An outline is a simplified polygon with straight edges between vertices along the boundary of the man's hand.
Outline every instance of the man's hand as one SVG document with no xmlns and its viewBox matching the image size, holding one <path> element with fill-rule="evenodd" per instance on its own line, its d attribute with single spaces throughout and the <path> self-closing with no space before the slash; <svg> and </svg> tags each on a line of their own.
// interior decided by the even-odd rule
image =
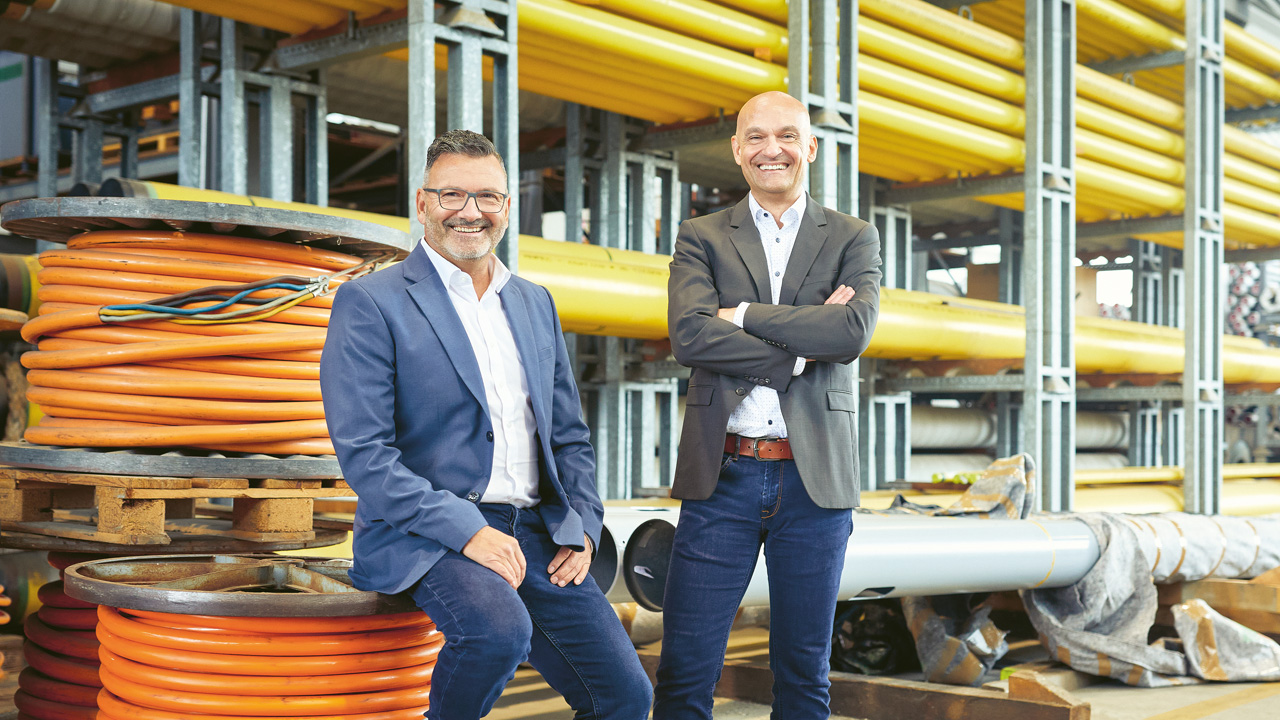
<svg viewBox="0 0 1280 720">
<path fill-rule="evenodd" d="M 550 581 L 562 587 L 571 581 L 578 586 L 587 576 L 591 562 L 592 544 L 589 537 L 584 534 L 584 551 L 580 552 L 574 551 L 568 547 L 562 546 L 556 554 L 547 570 L 551 576 Z"/>
<path fill-rule="evenodd" d="M 486 525 L 472 537 L 462 549 L 464 556 L 497 573 L 514 589 L 518 588 L 524 579 L 526 568 L 526 561 L 518 542 L 514 538 Z"/>
<path fill-rule="evenodd" d="M 717 314 L 719 318 L 730 322 L 734 322 L 734 316 L 737 308 L 735 307 L 729 308 L 723 308 L 719 309 Z"/>
<path fill-rule="evenodd" d="M 840 285 L 823 304 L 845 304 L 854 297 L 855 293 L 854 289 L 844 285 Z"/>
</svg>

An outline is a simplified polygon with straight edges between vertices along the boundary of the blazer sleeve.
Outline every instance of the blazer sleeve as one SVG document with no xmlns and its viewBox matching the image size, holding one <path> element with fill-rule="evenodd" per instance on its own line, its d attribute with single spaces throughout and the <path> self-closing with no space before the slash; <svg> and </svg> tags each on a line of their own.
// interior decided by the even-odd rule
<svg viewBox="0 0 1280 720">
<path fill-rule="evenodd" d="M 706 241 L 699 236 L 694 223 L 687 221 L 681 225 L 670 267 L 668 321 L 673 354 L 678 362 L 685 366 L 704 369 L 720 374 L 757 380 L 770 379 L 769 386 L 780 391 L 788 388 L 798 355 L 768 342 L 716 315 L 721 307 Z"/>
<path fill-rule="evenodd" d="M 879 289 L 881 278 L 878 231 L 872 224 L 865 224 L 844 250 L 837 275 L 837 284 L 854 288 L 855 296 L 846 304 L 790 306 L 761 303 L 750 303 L 743 316 L 743 329 L 752 335 L 782 345 L 799 356 L 826 362 L 848 363 L 858 358 L 868 347 L 878 318 Z"/>
<path fill-rule="evenodd" d="M 594 450 L 590 442 L 590 431 L 582 417 L 582 405 L 554 300 L 546 289 L 541 288 L 548 297 L 555 339 L 555 363 L 551 421 L 551 436 L 549 440 L 556 469 L 571 506 L 581 517 L 584 529 L 594 548 L 598 548 L 602 531 L 604 509 L 596 487 L 596 467 Z"/>
<path fill-rule="evenodd" d="M 380 309 L 368 291 L 356 283 L 343 283 L 335 297 L 321 363 L 320 379 L 326 420 L 343 474 L 362 504 L 401 533 L 433 539 L 458 552 L 486 523 L 477 506 L 446 490 L 435 489 L 430 479 L 419 476 L 401 462 L 401 453 L 395 446 L 395 365 L 394 337 Z"/>
</svg>

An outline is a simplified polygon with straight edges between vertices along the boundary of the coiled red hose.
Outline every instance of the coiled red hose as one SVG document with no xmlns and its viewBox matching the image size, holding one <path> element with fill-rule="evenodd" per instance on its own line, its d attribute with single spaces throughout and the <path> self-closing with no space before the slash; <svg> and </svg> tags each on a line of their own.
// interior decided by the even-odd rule
<svg viewBox="0 0 1280 720">
<path fill-rule="evenodd" d="M 24 625 L 26 639 L 23 650 L 28 667 L 19 674 L 19 689 L 13 698 L 21 716 L 31 720 L 95 720 L 97 713 L 96 697 L 102 685 L 99 677 L 98 642 L 95 636 L 97 606 L 68 597 L 63 590 L 63 581 L 59 580 L 40 587 L 36 595 L 43 605 L 37 613 L 28 617 Z M 48 562 L 60 571 L 75 563 L 100 557 L 96 555 L 51 552 Z"/>
<path fill-rule="evenodd" d="M 426 709 L 435 659 L 444 639 L 424 613 L 417 612 L 394 615 L 330 618 L 244 618 L 182 615 L 98 607 L 102 690 L 97 697 L 101 720 L 217 720 L 304 717 L 317 720 L 419 720 Z"/>
</svg>

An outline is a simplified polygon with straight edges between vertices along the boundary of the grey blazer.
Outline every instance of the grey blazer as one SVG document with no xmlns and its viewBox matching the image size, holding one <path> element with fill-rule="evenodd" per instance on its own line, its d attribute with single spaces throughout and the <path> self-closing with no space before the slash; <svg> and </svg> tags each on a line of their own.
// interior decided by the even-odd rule
<svg viewBox="0 0 1280 720">
<path fill-rule="evenodd" d="M 856 378 L 850 365 L 868 346 L 878 315 L 880 273 L 879 237 L 874 225 L 820 206 L 810 197 L 783 280 L 779 304 L 772 305 L 765 253 L 746 198 L 733 208 L 682 223 L 670 268 L 668 321 L 674 356 L 681 364 L 692 367 L 672 497 L 695 500 L 709 498 L 717 483 L 729 417 L 751 389 L 760 384 L 777 390 L 795 459 L 804 486 L 815 503 L 825 508 L 850 508 L 858 505 L 859 491 L 855 413 L 858 406 Z M 716 315 L 720 308 L 733 307 L 749 301 L 742 329 Z M 857 292 L 847 305 L 823 305 L 833 290 L 843 283 Z M 813 359 L 800 376 L 791 376 L 798 356 Z"/>
</svg>

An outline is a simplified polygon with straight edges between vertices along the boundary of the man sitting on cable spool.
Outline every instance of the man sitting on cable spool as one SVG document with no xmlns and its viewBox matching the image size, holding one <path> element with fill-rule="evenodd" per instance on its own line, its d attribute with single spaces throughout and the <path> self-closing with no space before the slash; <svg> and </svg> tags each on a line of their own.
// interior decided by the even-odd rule
<svg viewBox="0 0 1280 720">
<path fill-rule="evenodd" d="M 345 478 L 359 495 L 351 577 L 358 588 L 388 593 L 407 591 L 447 637 L 432 678 L 428 719 L 466 720 L 486 715 L 521 661 L 528 660 L 583 718 L 646 719 L 652 689 L 625 632 L 588 570 L 602 527 L 603 508 L 595 487 L 594 455 L 556 311 L 548 290 L 511 274 L 493 252 L 507 227 L 511 202 L 504 162 L 490 141 L 480 134 L 455 129 L 436 139 L 428 149 L 424 185 L 416 194 L 416 211 L 426 236 L 403 263 L 343 285 L 336 296 L 320 368 L 327 423 Z"/>
</svg>

